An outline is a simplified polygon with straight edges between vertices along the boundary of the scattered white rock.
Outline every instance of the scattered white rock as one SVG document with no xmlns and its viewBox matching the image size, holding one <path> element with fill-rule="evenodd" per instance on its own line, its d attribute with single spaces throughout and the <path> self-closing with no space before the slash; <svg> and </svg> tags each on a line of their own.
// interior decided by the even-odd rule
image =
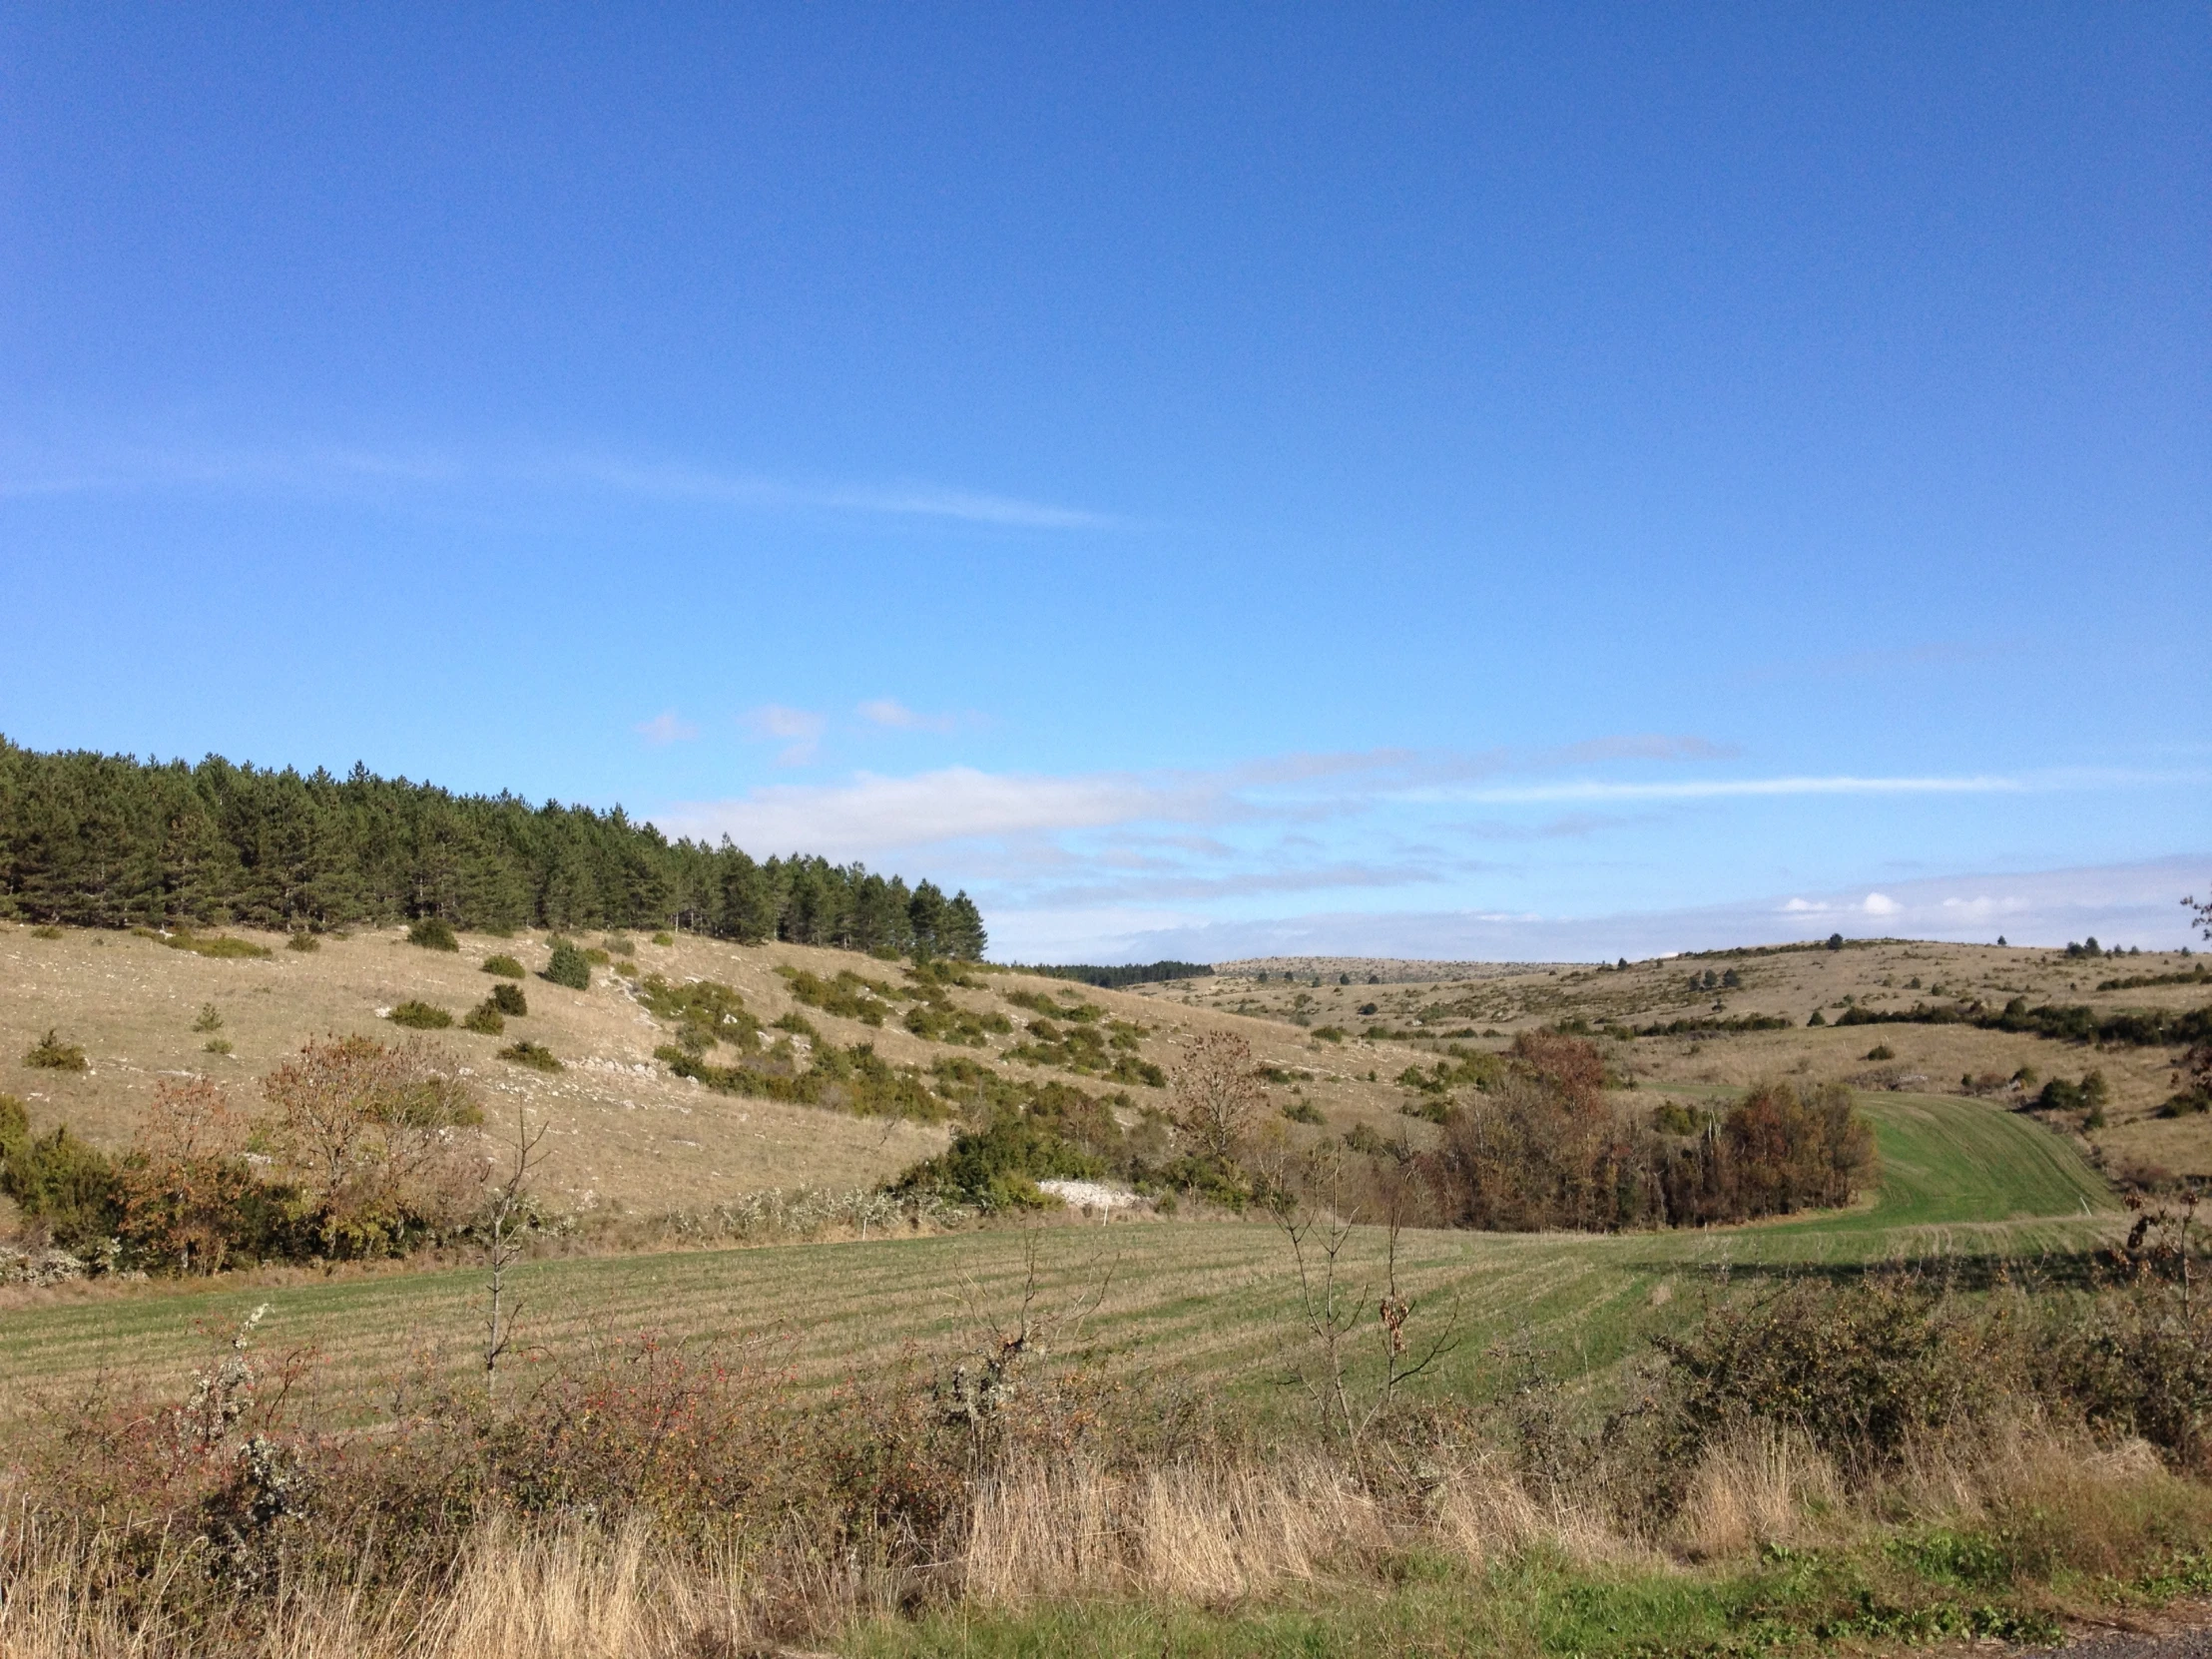
<svg viewBox="0 0 2212 1659">
<path fill-rule="evenodd" d="M 1057 1196 L 1071 1208 L 1109 1211 L 1141 1205 L 1144 1201 L 1132 1191 L 1082 1179 L 1054 1178 L 1037 1181 L 1040 1190 Z"/>
</svg>

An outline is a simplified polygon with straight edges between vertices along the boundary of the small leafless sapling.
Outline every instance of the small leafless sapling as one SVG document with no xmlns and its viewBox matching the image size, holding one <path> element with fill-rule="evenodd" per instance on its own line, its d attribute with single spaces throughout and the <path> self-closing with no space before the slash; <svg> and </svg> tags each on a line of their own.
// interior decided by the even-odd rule
<svg viewBox="0 0 2212 1659">
<path fill-rule="evenodd" d="M 1397 1272 L 1404 1195 L 1393 1181 L 1383 1190 L 1385 1254 L 1382 1287 L 1357 1282 L 1347 1255 L 1359 1231 L 1358 1210 L 1343 1214 L 1312 1198 L 1280 1208 L 1276 1219 L 1290 1246 L 1298 1277 L 1300 1317 L 1314 1343 L 1314 1360 L 1298 1369 L 1296 1378 L 1312 1401 L 1325 1431 L 1341 1439 L 1364 1475 L 1367 1439 L 1389 1415 L 1404 1387 L 1447 1356 L 1459 1344 L 1455 1316 L 1417 1343 L 1408 1331 L 1416 1304 L 1400 1287 Z M 1381 1372 L 1365 1383 L 1354 1378 L 1360 1333 L 1367 1326 L 1373 1301 L 1372 1337 L 1380 1351 Z"/>
<path fill-rule="evenodd" d="M 492 1188 L 479 1227 L 488 1275 L 488 1309 L 483 1353 L 488 1394 L 496 1390 L 498 1362 L 510 1346 L 520 1305 L 506 1296 L 506 1273 L 524 1252 L 524 1240 L 532 1224 L 534 1174 L 546 1155 L 541 1148 L 550 1126 L 529 1127 L 523 1110 L 518 1107 L 510 1155 L 502 1160 L 504 1178 Z"/>
</svg>

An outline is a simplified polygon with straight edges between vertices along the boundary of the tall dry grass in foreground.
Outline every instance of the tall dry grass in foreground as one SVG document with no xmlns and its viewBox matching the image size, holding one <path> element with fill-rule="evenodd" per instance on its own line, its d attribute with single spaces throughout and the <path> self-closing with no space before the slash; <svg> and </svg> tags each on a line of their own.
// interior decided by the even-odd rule
<svg viewBox="0 0 2212 1659">
<path fill-rule="evenodd" d="M 273 1659 L 668 1659 L 790 1651 L 831 1638 L 839 1627 L 925 1602 L 1002 1608 L 1077 1598 L 1127 1597 L 1218 1606 L 1262 1601 L 1288 1588 L 1378 1588 L 1410 1553 L 1454 1564 L 1469 1575 L 1532 1551 L 1586 1566 L 1660 1574 L 1696 1572 L 1690 1560 L 1743 1558 L 1763 1544 L 1845 1543 L 1872 1535 L 1909 1503 L 1923 1520 L 1954 1528 L 2042 1526 L 2044 1565 L 2120 1567 L 2171 1526 L 2201 1527 L 2212 1512 L 2201 1488 L 2170 1473 L 2142 1441 L 2099 1450 L 2075 1436 L 2016 1430 L 1971 1458 L 1934 1449 L 1882 1486 L 1848 1494 L 1836 1469 L 1803 1438 L 1757 1427 L 1710 1448 L 1695 1468 L 1688 1499 L 1659 1535 L 1626 1532 L 1596 1502 L 1537 1492 L 1505 1469 L 1462 1469 L 1395 1503 L 1364 1488 L 1347 1467 L 1308 1451 L 1274 1463 L 1198 1463 L 1117 1473 L 1092 1462 L 1022 1462 L 978 1484 L 954 1530 L 959 1548 L 944 1562 L 838 1562 L 805 1548 L 701 1555 L 635 1517 L 611 1529 L 579 1521 L 530 1526 L 502 1516 L 474 1523 L 445 1573 L 372 1589 L 340 1579 L 277 1583 L 214 1610 L 194 1588 L 210 1571 L 203 1540 L 164 1538 L 128 1592 L 117 1593 L 113 1536 L 39 1516 L 18 1502 L 0 1535 L 7 1576 L 0 1612 L 0 1659 L 158 1659 L 214 1653 Z"/>
<path fill-rule="evenodd" d="M 1471 1605 L 1533 1562 L 1602 1583 L 1643 1574 L 1705 1584 L 1813 1549 L 1854 1564 L 1771 1592 L 1832 1597 L 1907 1614 L 1930 1595 L 2052 1600 L 2061 1582 L 2127 1584 L 2163 1562 L 2212 1559 L 2212 1316 L 2164 1285 L 2091 1295 L 1961 1294 L 1910 1275 L 1720 1303 L 1685 1336 L 1660 1342 L 1612 1409 L 1599 1410 L 1531 1360 L 1495 1400 L 1393 1399 L 1389 1411 L 1328 1414 L 1307 1428 L 1243 1420 L 1153 1378 L 1139 1385 L 1058 1357 L 1033 1309 L 970 1352 L 852 1383 L 828 1399 L 796 1393 L 775 1366 L 638 1341 L 500 1392 L 397 1388 L 386 1420 L 337 1432 L 289 1418 L 284 1367 L 261 1367 L 244 1332 L 218 1350 L 182 1400 L 65 1400 L 10 1448 L 0 1483 L 0 1659 L 95 1655 L 476 1659 L 480 1656 L 704 1656 L 820 1646 L 860 1625 L 961 1611 L 993 1618 L 1083 1600 L 1252 1609 L 1326 1596 L 1386 1594 L 1410 1575 L 1444 1576 Z M 1358 1368 L 1328 1376 L 1358 1390 Z"/>
</svg>

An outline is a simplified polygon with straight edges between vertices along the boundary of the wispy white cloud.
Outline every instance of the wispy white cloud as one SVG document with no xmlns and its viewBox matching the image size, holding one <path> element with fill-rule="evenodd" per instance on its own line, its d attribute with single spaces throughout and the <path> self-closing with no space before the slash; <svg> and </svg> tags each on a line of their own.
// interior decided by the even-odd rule
<svg viewBox="0 0 2212 1659">
<path fill-rule="evenodd" d="M 920 713 L 891 698 L 879 698 L 861 702 L 854 711 L 860 719 L 873 726 L 889 730 L 914 731 L 943 734 L 955 731 L 960 723 L 957 716 L 944 714 L 934 715 Z"/>
<path fill-rule="evenodd" d="M 1110 528 L 1122 522 L 1111 515 L 1023 498 L 917 482 L 885 484 L 811 483 L 673 464 L 658 464 L 585 457 L 567 457 L 545 465 L 549 473 L 635 495 L 713 503 L 752 509 L 817 509 L 960 521 L 1011 528 L 1053 530 Z"/>
<path fill-rule="evenodd" d="M 773 703 L 749 711 L 740 717 L 739 724 L 754 739 L 786 744 L 777 757 L 779 765 L 804 765 L 815 759 L 828 723 L 826 717 L 815 712 Z"/>
<path fill-rule="evenodd" d="M 680 806 L 663 817 L 672 829 L 730 833 L 743 843 L 750 832 L 764 844 L 805 844 L 862 852 L 963 840 L 1155 824 L 1184 827 L 1306 822 L 1373 810 L 1381 802 L 1481 802 L 1494 805 L 1666 801 L 1834 795 L 1980 794 L 2027 789 L 2020 780 L 1986 777 L 1864 778 L 1860 777 L 1634 782 L 1595 781 L 1471 787 L 1423 782 L 1423 778 L 1463 776 L 1480 758 L 1418 758 L 1400 750 L 1337 755 L 1276 757 L 1210 772 L 1050 775 L 993 774 L 962 766 L 895 778 L 863 773 L 837 784 L 768 787 L 736 800 Z M 811 758 L 827 724 L 819 715 L 773 705 L 747 718 L 755 735 L 793 742 L 792 759 Z M 1575 835 L 1597 826 L 1590 821 L 1567 819 L 1534 830 L 1537 836 Z"/>
<path fill-rule="evenodd" d="M 1038 933 L 1058 947 L 1061 959 L 1120 961 L 1169 957 L 1210 962 L 1273 954 L 1382 955 L 1437 960 L 1607 960 L 1744 944 L 1799 941 L 1838 931 L 1990 943 L 2001 932 L 2011 944 L 2052 946 L 2095 933 L 2103 942 L 2171 948 L 2193 941 L 2175 896 L 2212 864 L 2211 854 L 2014 873 L 1929 877 L 1871 893 L 1863 889 L 1819 897 L 1580 915 L 1480 911 L 1323 912 L 1250 921 L 1193 921 L 1117 928 L 1112 909 L 1040 914 Z M 992 920 L 997 947 L 1010 956 L 1025 953 L 1028 917 L 1012 913 Z M 1868 899 L 1884 899 L 1892 908 L 1870 912 Z"/>
<path fill-rule="evenodd" d="M 678 807 L 657 820 L 676 833 L 730 835 L 743 846 L 804 847 L 835 857 L 864 856 L 967 839 L 1056 832 L 1135 822 L 1160 814 L 1168 796 L 1136 779 L 1112 775 L 1060 777 L 993 774 L 959 766 L 895 779 L 863 773 L 839 785 L 767 785 L 738 800 Z M 816 725 L 763 734 L 812 742 L 820 737 L 819 716 Z M 782 719 L 801 712 L 773 708 L 756 714 Z"/>
<path fill-rule="evenodd" d="M 633 728 L 652 746 L 664 747 L 680 741 L 689 741 L 698 738 L 699 730 L 696 725 L 680 718 L 674 710 L 667 710 Z"/>
<path fill-rule="evenodd" d="M 1004 528 L 1049 531 L 1125 527 L 1127 521 L 1102 512 L 924 481 L 867 482 L 792 480 L 747 472 L 591 455 L 498 450 L 448 454 L 348 444 L 223 445 L 176 442 L 129 445 L 106 443 L 0 453 L 0 498 L 133 492 L 169 488 L 277 491 L 289 494 L 351 493 L 364 485 L 543 492 L 602 491 L 638 498 L 711 504 L 752 511 L 823 511 L 949 521 Z"/>
<path fill-rule="evenodd" d="M 1493 805 L 1527 805 L 1584 802 L 1645 802 L 1817 796 L 1963 795 L 2023 792 L 2032 786 L 2016 778 L 1982 775 L 1955 777 L 1803 776 L 1761 779 L 1718 779 L 1651 781 L 1584 780 L 1520 786 L 1491 786 L 1461 789 L 1425 789 L 1407 792 L 1405 799 L 1469 801 Z"/>
</svg>

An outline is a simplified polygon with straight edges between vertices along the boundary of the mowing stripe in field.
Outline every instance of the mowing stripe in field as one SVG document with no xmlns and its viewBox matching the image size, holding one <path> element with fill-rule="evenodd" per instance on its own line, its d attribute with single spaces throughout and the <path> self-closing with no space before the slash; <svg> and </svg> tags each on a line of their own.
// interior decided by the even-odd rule
<svg viewBox="0 0 2212 1659">
<path fill-rule="evenodd" d="M 1045 1308 L 1070 1307 L 1109 1287 L 1086 1327 L 1088 1340 L 1139 1368 L 1171 1371 L 1201 1385 L 1259 1390 L 1278 1383 L 1302 1339 L 1295 1274 L 1283 1236 L 1266 1222 L 1062 1226 L 760 1249 L 544 1260 L 518 1269 L 522 1341 L 552 1356 L 639 1331 L 738 1346 L 814 1384 L 895 1362 L 902 1353 L 943 1354 L 1016 1317 L 1033 1250 Z M 1856 1210 L 1731 1229 L 1610 1236 L 1409 1232 L 1400 1239 L 1399 1273 L 1431 1328 L 1450 1320 L 1463 1339 L 1442 1370 L 1443 1386 L 1483 1386 L 1515 1347 L 1541 1352 L 1560 1374 L 1605 1373 L 1650 1334 L 1690 1319 L 1721 1270 L 2079 1251 L 2113 1229 L 2111 1194 L 2066 1141 L 1983 1102 L 1932 1096 L 1868 1096 L 1885 1163 L 1879 1196 Z M 81 1391 L 102 1372 L 144 1381 L 178 1378 L 256 1303 L 271 1302 L 266 1348 L 314 1347 L 333 1405 L 370 1398 L 415 1359 L 463 1375 L 481 1323 L 481 1275 L 466 1269 L 200 1290 L 171 1286 L 65 1291 L 0 1315 L 0 1398 Z M 1370 1229 L 1348 1251 L 1361 1298 L 1373 1298 L 1384 1241 Z"/>
</svg>

